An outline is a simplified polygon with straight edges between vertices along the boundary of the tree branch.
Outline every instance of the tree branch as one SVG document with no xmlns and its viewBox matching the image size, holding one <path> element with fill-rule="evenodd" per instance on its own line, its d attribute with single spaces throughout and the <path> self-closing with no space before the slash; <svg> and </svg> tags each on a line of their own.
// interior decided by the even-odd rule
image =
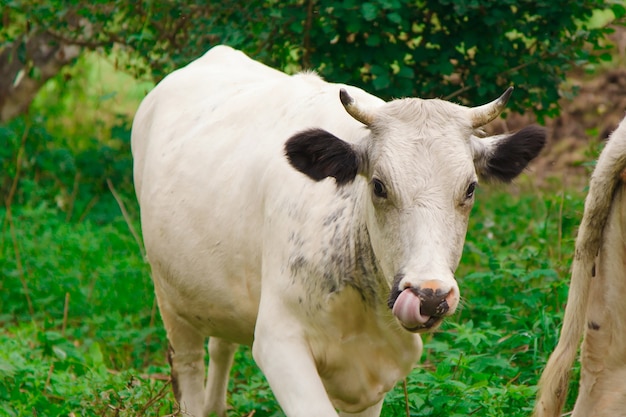
<svg viewBox="0 0 626 417">
<path fill-rule="evenodd" d="M 19 38 L 0 52 L 0 122 L 5 122 L 27 111 L 28 107 L 43 84 L 49 79 L 55 75 L 66 65 L 73 61 L 81 53 L 81 48 L 75 45 L 57 43 L 47 31 L 32 33 L 28 38 L 24 37 Z M 21 58 L 20 53 L 22 49 L 26 50 L 25 58 Z"/>
</svg>

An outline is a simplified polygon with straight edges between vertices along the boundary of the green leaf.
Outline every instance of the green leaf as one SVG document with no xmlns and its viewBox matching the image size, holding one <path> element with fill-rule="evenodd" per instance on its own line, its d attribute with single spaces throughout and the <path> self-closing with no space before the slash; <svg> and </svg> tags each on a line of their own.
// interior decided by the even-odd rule
<svg viewBox="0 0 626 417">
<path fill-rule="evenodd" d="M 391 81 L 388 74 L 382 74 L 375 77 L 372 82 L 373 85 L 376 90 L 381 90 L 386 88 L 390 86 Z"/>
<path fill-rule="evenodd" d="M 60 347 L 56 345 L 52 347 L 52 349 L 54 353 L 60 360 L 64 360 L 67 358 L 67 354 L 65 350 L 64 350 Z"/>
<path fill-rule="evenodd" d="M 91 360 L 91 362 L 95 365 L 101 365 L 105 362 L 103 362 L 103 358 L 104 358 L 100 347 L 100 343 L 94 342 L 89 348 L 88 352 L 88 356 Z"/>
<path fill-rule="evenodd" d="M 613 58 L 612 54 L 608 53 L 603 53 L 599 55 L 599 59 L 606 62 L 609 62 L 613 60 Z"/>
<path fill-rule="evenodd" d="M 375 64 L 371 66 L 371 73 L 376 76 L 389 73 L 388 72 L 388 70 L 384 67 L 380 65 Z"/>
<path fill-rule="evenodd" d="M 293 32 L 299 34 L 303 33 L 304 28 L 303 23 L 302 21 L 298 20 L 296 20 L 291 23 L 289 27 Z"/>
<path fill-rule="evenodd" d="M 615 16 L 615 19 L 619 19 L 626 15 L 626 7 L 622 4 L 618 3 L 615 3 L 611 4 L 611 10 Z"/>
<path fill-rule="evenodd" d="M 377 34 L 373 34 L 367 37 L 366 44 L 369 46 L 376 46 L 380 45 L 381 41 L 381 39 L 379 35 Z"/>
<path fill-rule="evenodd" d="M 372 21 L 376 19 L 378 14 L 378 9 L 376 5 L 372 3 L 364 3 L 361 5 L 361 9 L 364 19 L 367 21 Z"/>
<path fill-rule="evenodd" d="M 385 10 L 386 9 L 397 9 L 401 7 L 401 4 L 399 0 L 379 0 L 379 2 Z"/>
<path fill-rule="evenodd" d="M 15 366 L 7 361 L 1 358 L 0 359 L 0 374 L 1 378 L 0 379 L 8 378 L 14 376 L 16 371 Z"/>
<path fill-rule="evenodd" d="M 401 24 L 403 19 L 401 15 L 397 13 L 393 12 L 394 13 L 389 13 L 387 16 L 388 20 L 389 20 L 394 23 L 399 24 Z"/>
<path fill-rule="evenodd" d="M 413 79 L 415 75 L 413 69 L 407 66 L 401 66 L 397 74 L 397 76 L 410 79 Z"/>
</svg>

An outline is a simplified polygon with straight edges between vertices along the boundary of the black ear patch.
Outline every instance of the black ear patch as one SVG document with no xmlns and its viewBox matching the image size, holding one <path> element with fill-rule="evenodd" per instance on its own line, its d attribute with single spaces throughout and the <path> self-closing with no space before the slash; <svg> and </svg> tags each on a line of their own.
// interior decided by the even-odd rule
<svg viewBox="0 0 626 417">
<path fill-rule="evenodd" d="M 487 160 L 487 176 L 504 182 L 509 182 L 516 177 L 525 169 L 529 162 L 535 158 L 544 147 L 546 140 L 546 129 L 539 126 L 533 125 L 524 128 L 517 132 L 499 141 L 497 146 Z"/>
<path fill-rule="evenodd" d="M 342 185 L 352 181 L 357 176 L 359 165 L 359 157 L 351 145 L 322 129 L 311 129 L 299 133 L 290 138 L 285 145 L 285 154 L 291 165 L 314 180 L 319 181 L 328 177 L 334 177 L 338 185 Z"/>
</svg>

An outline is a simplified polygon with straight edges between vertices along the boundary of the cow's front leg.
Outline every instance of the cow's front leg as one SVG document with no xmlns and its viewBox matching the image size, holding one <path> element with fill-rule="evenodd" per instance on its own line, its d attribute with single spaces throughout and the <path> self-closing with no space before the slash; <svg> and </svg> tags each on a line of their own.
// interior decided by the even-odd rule
<svg viewBox="0 0 626 417">
<path fill-rule="evenodd" d="M 204 358 L 205 350 L 204 337 L 198 333 L 196 329 L 172 309 L 161 291 L 157 281 L 155 279 L 155 288 L 161 314 L 169 341 L 168 358 L 171 369 L 171 377 L 173 390 L 181 411 L 186 416 L 203 417 L 204 399 Z M 158 274 L 153 271 L 153 275 Z"/>
<path fill-rule="evenodd" d="M 178 323 L 174 326 L 168 326 L 168 320 L 163 317 L 167 330 L 169 342 L 168 360 L 171 368 L 171 379 L 175 397 L 183 414 L 195 417 L 203 417 L 204 392 L 204 338 L 185 323 Z"/>
<path fill-rule="evenodd" d="M 338 416 L 326 392 L 318 372 L 310 350 L 304 338 L 300 323 L 296 320 L 293 313 L 281 306 L 281 300 L 267 300 L 262 298 L 255 331 L 255 338 L 252 349 L 254 358 L 266 377 L 272 390 L 283 410 L 288 417 L 334 417 Z"/>
<path fill-rule="evenodd" d="M 219 417 L 226 417 L 226 411 L 227 407 L 226 398 L 230 371 L 233 361 L 234 355 L 238 345 L 215 337 L 211 337 L 208 344 L 209 356 L 209 363 L 205 396 L 205 408 L 204 415 L 215 415 Z"/>
</svg>

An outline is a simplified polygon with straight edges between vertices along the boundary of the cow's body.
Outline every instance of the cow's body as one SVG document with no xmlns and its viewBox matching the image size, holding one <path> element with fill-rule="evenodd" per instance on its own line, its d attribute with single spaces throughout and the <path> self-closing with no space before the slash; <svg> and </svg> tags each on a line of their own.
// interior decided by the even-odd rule
<svg viewBox="0 0 626 417">
<path fill-rule="evenodd" d="M 613 417 L 626 415 L 626 303 L 623 298 L 626 293 L 626 118 L 611 136 L 598 161 L 591 179 L 583 217 L 577 239 L 569 295 L 559 342 L 551 356 L 541 378 L 540 390 L 535 408 L 535 417 L 557 417 L 561 415 L 569 383 L 569 373 L 580 343 L 580 338 L 584 334 L 581 352 L 581 373 L 579 391 L 572 417 Z"/>
<path fill-rule="evenodd" d="M 143 102 L 134 121 L 132 141 L 137 194 L 141 207 L 142 226 L 159 306 L 170 339 L 173 380 L 182 409 L 197 417 L 213 412 L 225 416 L 225 389 L 236 344 L 252 344 L 254 357 L 264 372 L 280 404 L 288 416 L 336 416 L 335 408 L 362 416 L 378 416 L 385 393 L 410 371 L 422 352 L 419 332 L 434 328 L 457 307 L 459 292 L 453 273 L 459 262 L 477 175 L 508 180 L 521 171 L 543 146 L 544 133 L 533 128 L 515 136 L 479 140 L 471 135 L 475 127 L 498 115 L 503 103 L 471 109 L 438 100 L 385 102 L 353 87 L 326 83 L 312 73 L 289 76 L 268 68 L 227 47 L 216 47 L 198 60 L 165 78 Z M 205 391 L 203 379 L 203 340 L 209 335 L 210 367 Z"/>
</svg>

